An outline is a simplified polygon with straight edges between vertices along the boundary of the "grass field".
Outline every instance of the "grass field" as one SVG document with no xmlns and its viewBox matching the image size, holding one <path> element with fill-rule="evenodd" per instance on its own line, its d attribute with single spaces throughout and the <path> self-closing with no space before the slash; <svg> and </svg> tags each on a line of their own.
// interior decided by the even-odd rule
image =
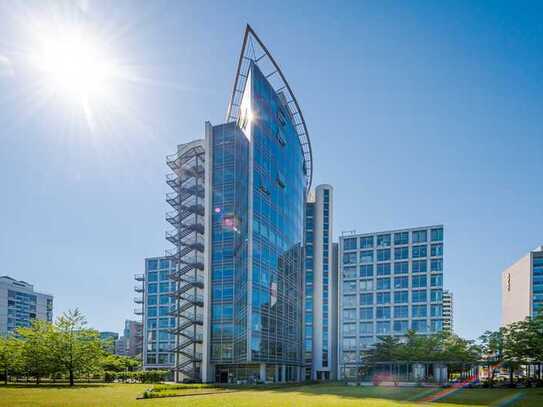
<svg viewBox="0 0 543 407">
<path fill-rule="evenodd" d="M 266 407 L 301 407 L 310 406 L 323 407 L 328 406 L 387 407 L 400 406 L 405 407 L 427 405 L 438 407 L 483 406 L 508 407 L 543 407 L 543 389 L 524 389 L 520 390 L 500 389 L 462 389 L 437 402 L 429 403 L 420 401 L 430 390 L 424 389 L 369 387 L 357 387 L 329 384 L 291 386 L 283 388 L 263 389 L 247 389 L 225 394 L 201 395 L 170 398 L 136 400 L 151 385 L 117 384 L 96 384 L 94 385 L 80 385 L 73 388 L 61 386 L 0 385 L 0 406 L 19 407 L 19 406 L 50 407 L 75 406 L 79 407 L 114 406 L 135 406 L 140 407 L 173 406 L 202 407 L 215 406 Z M 511 404 L 511 397 L 521 397 Z"/>
</svg>

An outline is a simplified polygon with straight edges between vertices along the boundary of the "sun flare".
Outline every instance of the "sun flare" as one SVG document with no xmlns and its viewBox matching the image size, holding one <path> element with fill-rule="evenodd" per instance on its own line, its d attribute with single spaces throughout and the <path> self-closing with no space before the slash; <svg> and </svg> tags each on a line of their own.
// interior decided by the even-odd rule
<svg viewBox="0 0 543 407">
<path fill-rule="evenodd" d="M 42 33 L 39 38 L 39 46 L 34 58 L 34 64 L 44 75 L 48 84 L 57 93 L 62 93 L 79 98 L 85 104 L 91 98 L 105 94 L 108 89 L 108 82 L 116 75 L 116 68 L 113 61 L 99 45 L 91 35 L 80 30 L 64 30 L 51 33 Z"/>
</svg>

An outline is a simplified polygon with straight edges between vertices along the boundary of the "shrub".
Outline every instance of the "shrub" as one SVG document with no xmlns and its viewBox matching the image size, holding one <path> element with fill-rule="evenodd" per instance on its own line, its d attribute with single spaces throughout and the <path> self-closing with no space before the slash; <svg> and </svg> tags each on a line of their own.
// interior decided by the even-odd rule
<svg viewBox="0 0 543 407">
<path fill-rule="evenodd" d="M 163 370 L 150 370 L 148 371 L 120 372 L 116 372 L 106 371 L 104 374 L 104 381 L 109 383 L 117 381 L 120 381 L 124 383 L 158 383 L 163 382 L 166 378 L 170 372 Z"/>
</svg>

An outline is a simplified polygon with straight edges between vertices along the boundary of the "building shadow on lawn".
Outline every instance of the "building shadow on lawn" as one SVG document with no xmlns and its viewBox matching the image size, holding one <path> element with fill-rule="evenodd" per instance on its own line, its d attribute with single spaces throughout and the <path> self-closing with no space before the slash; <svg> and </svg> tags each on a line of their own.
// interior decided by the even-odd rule
<svg viewBox="0 0 543 407">
<path fill-rule="evenodd" d="M 109 384 L 101 383 L 77 383 L 73 386 L 69 386 L 69 384 L 65 383 L 45 383 L 41 384 L 29 383 L 11 383 L 7 384 L 0 384 L 0 388 L 14 388 L 37 389 L 72 389 L 95 388 L 105 387 Z"/>
</svg>

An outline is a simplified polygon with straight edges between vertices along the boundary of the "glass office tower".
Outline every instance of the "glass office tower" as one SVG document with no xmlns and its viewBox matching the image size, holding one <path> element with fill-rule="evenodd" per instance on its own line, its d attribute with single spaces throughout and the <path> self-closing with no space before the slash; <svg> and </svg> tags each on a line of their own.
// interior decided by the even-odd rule
<svg viewBox="0 0 543 407">
<path fill-rule="evenodd" d="M 206 225 L 204 326 L 203 380 L 221 382 L 246 381 L 300 381 L 302 373 L 302 308 L 303 304 L 302 257 L 304 207 L 311 176 L 311 159 L 305 123 L 293 94 L 272 57 L 249 26 L 246 31 L 234 89 L 225 124 L 214 126 L 207 124 L 205 144 L 207 168 L 206 187 Z"/>
</svg>

